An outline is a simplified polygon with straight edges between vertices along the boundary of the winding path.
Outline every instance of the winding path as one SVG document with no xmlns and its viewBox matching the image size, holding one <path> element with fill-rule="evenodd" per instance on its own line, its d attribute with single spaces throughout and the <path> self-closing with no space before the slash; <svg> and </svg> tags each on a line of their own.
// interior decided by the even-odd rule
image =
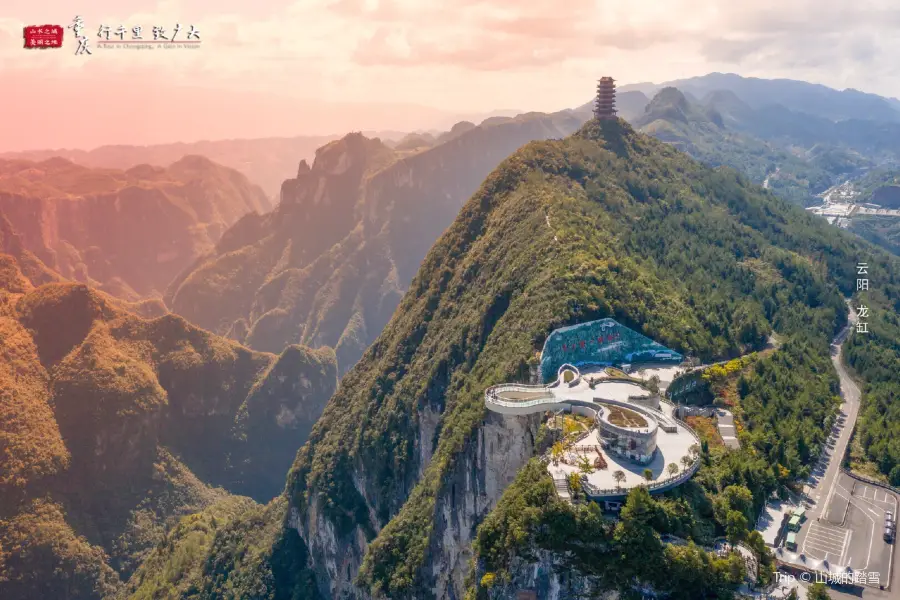
<svg viewBox="0 0 900 600">
<path fill-rule="evenodd" d="M 848 503 L 832 502 L 836 492 L 843 498 L 841 480 L 849 478 L 841 471 L 841 464 L 845 455 L 857 421 L 861 398 L 860 388 L 851 376 L 843 360 L 842 345 L 852 331 L 857 320 L 855 311 L 849 310 L 849 323 L 835 337 L 831 345 L 831 358 L 839 379 L 842 402 L 839 415 L 844 418 L 835 425 L 836 432 L 833 443 L 826 446 L 818 468 L 808 481 L 808 496 L 814 503 L 806 513 L 810 522 L 817 525 L 821 522 L 821 528 L 827 528 L 829 523 L 841 526 L 846 516 L 846 510 L 837 510 Z M 884 599 L 900 597 L 896 592 L 900 587 L 900 571 L 892 569 L 890 574 L 889 591 L 870 587 L 859 588 L 858 592 L 849 594 L 836 589 L 830 589 L 829 593 L 833 599 Z M 808 525 L 802 529 L 800 544 L 804 544 L 810 528 Z M 880 522 L 875 530 L 880 535 Z M 894 552 L 894 546 L 889 546 L 890 552 Z"/>
</svg>

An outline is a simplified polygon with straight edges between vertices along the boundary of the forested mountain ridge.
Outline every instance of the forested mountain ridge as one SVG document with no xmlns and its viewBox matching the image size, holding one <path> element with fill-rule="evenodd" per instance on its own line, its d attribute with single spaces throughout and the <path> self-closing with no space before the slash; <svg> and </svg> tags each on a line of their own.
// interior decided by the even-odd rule
<svg viewBox="0 0 900 600">
<path fill-rule="evenodd" d="M 764 184 L 782 197 L 804 206 L 812 202 L 815 195 L 830 187 L 839 176 L 849 174 L 842 169 L 854 170 L 855 166 L 829 165 L 835 172 L 822 168 L 816 156 L 800 157 L 784 148 L 762 140 L 744 130 L 742 119 L 752 110 L 733 94 L 724 91 L 711 93 L 703 103 L 690 100 L 679 89 L 667 87 L 660 90 L 646 108 L 644 114 L 630 121 L 635 127 L 679 148 L 709 166 L 729 166 L 744 174 L 755 183 Z"/>
<path fill-rule="evenodd" d="M 516 577 L 499 556 L 527 561 L 536 530 L 550 525 L 554 544 L 594 531 L 600 544 L 585 550 L 605 557 L 592 575 L 601 589 L 616 589 L 628 583 L 611 576 L 606 566 L 631 575 L 641 555 L 591 513 L 576 514 L 532 492 L 553 482 L 529 468 L 512 499 L 476 540 L 473 533 L 498 505 L 502 493 L 545 442 L 538 417 L 503 418 L 484 410 L 483 389 L 501 381 L 528 381 L 544 338 L 557 326 L 610 316 L 674 349 L 706 360 L 734 356 L 762 347 L 773 329 L 787 340 L 782 348 L 748 366 L 740 392 L 747 451 L 710 453 L 698 478 L 679 495 L 656 501 L 634 500 L 666 521 L 626 518 L 626 528 L 649 540 L 673 531 L 702 543 L 726 527 L 726 516 L 743 511 L 745 523 L 774 487 L 804 475 L 822 447 L 837 406 L 837 380 L 829 362 L 828 339 L 847 319 L 843 297 L 854 293 L 856 260 L 865 254 L 886 282 L 897 267 L 887 255 L 751 184 L 730 170 L 711 169 L 620 121 L 590 122 L 569 139 L 530 143 L 509 157 L 490 175 L 429 252 L 388 326 L 344 379 L 296 460 L 286 486 L 287 506 L 271 505 L 272 516 L 285 518 L 283 529 L 252 538 L 255 560 L 243 560 L 246 544 L 234 537 L 262 516 L 238 516 L 218 532 L 181 575 L 204 599 L 229 590 L 265 589 L 267 598 L 430 598 L 489 593 L 480 582 L 486 567 L 496 568 L 498 577 Z M 710 580 L 696 578 L 681 592 L 702 594 L 734 585 L 727 568 L 695 549 L 660 554 L 660 578 L 647 582 L 664 591 L 697 560 L 708 561 Z M 163 549 L 154 554 L 154 568 L 142 574 L 148 583 L 175 560 Z M 546 521 L 549 509 L 562 520 Z"/>
<path fill-rule="evenodd" d="M 389 320 L 426 252 L 487 174 L 515 149 L 531 140 L 568 135 L 585 120 L 569 111 L 552 115 L 530 114 L 460 130 L 439 144 L 411 156 L 402 156 L 379 142 L 354 133 L 319 150 L 312 168 L 302 162 L 297 178 L 284 182 L 280 205 L 268 216 L 248 216 L 226 233 L 213 254 L 202 259 L 173 282 L 166 296 L 168 307 L 195 323 L 243 342 L 256 349 L 277 352 L 288 343 L 335 347 L 341 372 L 350 368 Z"/>
<path fill-rule="evenodd" d="M 822 85 L 797 80 L 744 77 L 731 73 L 712 73 L 702 76 L 676 80 L 659 84 L 645 83 L 622 86 L 622 91 L 639 91 L 651 97 L 664 87 L 676 87 L 700 99 L 713 92 L 724 90 L 734 93 L 752 108 L 761 108 L 773 105 L 780 105 L 789 110 L 808 114 L 832 121 L 840 121 L 852 119 L 867 119 L 886 122 L 900 122 L 900 103 L 894 98 L 888 98 L 852 89 L 838 90 Z"/>
<path fill-rule="evenodd" d="M 195 323 L 263 351 L 278 352 L 289 343 L 335 347 L 341 372 L 348 370 L 385 325 L 430 245 L 455 217 L 458 209 L 492 168 L 517 147 L 534 139 L 556 138 L 568 134 L 590 117 L 590 104 L 552 115 L 530 114 L 489 120 L 479 126 L 462 122 L 440 137 L 412 134 L 390 149 L 382 145 L 370 145 L 372 165 L 364 152 L 349 152 L 349 137 L 320 148 L 321 159 L 310 168 L 303 162 L 296 177 L 284 183 L 280 207 L 261 217 L 252 214 L 229 230 L 215 251 L 197 261 L 172 282 L 165 297 L 170 308 Z M 775 108 L 754 109 L 728 89 L 710 91 L 702 100 L 691 100 L 675 88 L 662 88 L 651 101 L 638 90 L 620 93 L 621 114 L 638 128 L 680 148 L 710 166 L 728 165 L 789 200 L 805 206 L 840 177 L 869 166 L 873 161 L 852 150 L 826 142 L 801 151 L 791 145 L 791 120 L 778 121 L 769 141 L 755 135 L 756 123 Z M 351 157 L 361 167 L 328 174 L 328 164 L 337 164 L 338 156 Z M 320 193 L 342 206 L 343 223 L 323 204 L 309 199 Z"/>
<path fill-rule="evenodd" d="M 165 168 L 139 165 L 126 171 L 83 167 L 57 157 L 40 162 L 20 160 L 0 160 L 0 212 L 8 219 L 24 247 L 65 278 L 83 282 L 128 300 L 162 294 L 168 282 L 201 254 L 209 250 L 227 228 L 248 212 L 266 212 L 271 207 L 262 190 L 236 171 L 220 166 L 201 156 L 186 156 Z"/>
<path fill-rule="evenodd" d="M 204 331 L 171 314 L 145 319 L 136 313 L 152 316 L 159 306 L 151 303 L 130 304 L 76 283 L 52 283 L 36 286 L 14 255 L 0 253 L 0 597 L 23 600 L 39 597 L 96 599 L 113 597 L 148 552 L 162 540 L 173 519 L 222 503 L 240 502 L 243 509 L 255 505 L 251 499 L 234 500 L 230 493 L 246 494 L 264 502 L 278 494 L 294 455 L 337 385 L 337 366 L 333 351 L 288 347 L 280 356 L 252 351 Z"/>
</svg>

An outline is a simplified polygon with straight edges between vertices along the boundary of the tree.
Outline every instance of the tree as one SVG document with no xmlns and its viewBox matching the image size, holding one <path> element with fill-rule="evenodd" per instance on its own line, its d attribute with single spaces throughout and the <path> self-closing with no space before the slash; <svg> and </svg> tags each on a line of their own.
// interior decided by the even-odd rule
<svg viewBox="0 0 900 600">
<path fill-rule="evenodd" d="M 799 600 L 799 598 L 798 593 L 796 588 L 792 588 L 788 595 L 785 598 L 785 600 Z"/>
<path fill-rule="evenodd" d="M 594 472 L 593 466 L 591 460 L 587 456 L 583 455 L 578 455 L 578 467 L 581 473 L 585 475 L 588 475 Z"/>
<path fill-rule="evenodd" d="M 655 394 L 658 394 L 660 389 L 659 390 L 660 379 L 658 375 L 654 374 L 647 381 L 646 385 L 648 390 Z"/>
<path fill-rule="evenodd" d="M 727 513 L 726 522 L 726 535 L 729 543 L 735 545 L 745 539 L 748 533 L 748 520 L 741 511 L 732 510 Z"/>
<path fill-rule="evenodd" d="M 670 476 L 673 476 L 678 473 L 679 469 L 678 465 L 675 463 L 670 463 L 667 468 L 668 472 Z"/>
<path fill-rule="evenodd" d="M 819 582 L 811 584 L 807 590 L 807 600 L 830 600 L 830 596 L 824 583 Z"/>
<path fill-rule="evenodd" d="M 660 564 L 663 560 L 663 545 L 650 523 L 657 511 L 656 503 L 645 488 L 639 487 L 631 490 L 623 507 L 613 535 L 613 540 L 621 554 L 622 560 L 618 562 L 614 576 L 623 583 L 631 583 L 634 577 L 645 575 L 647 564 Z"/>
<path fill-rule="evenodd" d="M 762 536 L 758 531 L 754 530 L 748 533 L 745 543 L 754 553 L 758 561 L 761 563 L 767 562 L 770 557 L 768 549 Z"/>
<path fill-rule="evenodd" d="M 747 572 L 743 557 L 737 552 L 731 552 L 725 562 L 725 568 L 729 582 L 736 585 L 743 581 Z"/>
<path fill-rule="evenodd" d="M 551 459 L 554 465 L 558 465 L 559 462 L 563 455 L 565 451 L 564 445 L 558 441 L 552 445 L 551 450 Z"/>
<path fill-rule="evenodd" d="M 643 474 L 643 476 L 648 482 L 653 480 L 653 472 L 648 468 L 649 469 L 644 469 Z"/>
<path fill-rule="evenodd" d="M 617 488 L 621 487 L 621 483 L 625 481 L 626 475 L 622 470 L 617 470 L 611 475 L 616 482 Z"/>
<path fill-rule="evenodd" d="M 569 488 L 573 495 L 577 495 L 581 488 L 582 480 L 582 476 L 577 472 L 572 472 L 567 475 L 567 479 Z"/>
<path fill-rule="evenodd" d="M 689 448 L 688 450 L 691 457 L 695 458 L 700 454 L 701 448 L 696 444 L 692 444 Z"/>
<path fill-rule="evenodd" d="M 686 470 L 690 468 L 694 461 L 692 457 L 690 456 L 685 455 L 680 459 L 684 469 Z"/>
<path fill-rule="evenodd" d="M 753 518 L 753 497 L 752 493 L 746 486 L 740 485 L 729 485 L 723 491 L 719 499 L 717 499 L 721 505 L 723 515 L 730 510 L 736 510 L 744 514 L 749 520 Z"/>
</svg>

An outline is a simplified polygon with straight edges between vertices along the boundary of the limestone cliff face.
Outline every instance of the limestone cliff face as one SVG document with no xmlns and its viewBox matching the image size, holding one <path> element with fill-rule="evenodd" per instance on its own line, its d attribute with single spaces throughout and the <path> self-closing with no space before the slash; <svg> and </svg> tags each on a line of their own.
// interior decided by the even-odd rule
<svg viewBox="0 0 900 600">
<path fill-rule="evenodd" d="M 218 165 L 201 156 L 187 156 L 165 168 L 140 165 L 126 171 L 85 168 L 56 157 L 36 164 L 25 160 L 0 161 L 0 211 L 10 222 L 24 247 L 65 278 L 91 284 L 115 295 L 128 299 L 162 294 L 167 284 L 201 254 L 210 250 L 226 228 L 248 212 L 268 210 L 269 203 L 262 191 L 237 172 Z"/>
<path fill-rule="evenodd" d="M 598 579 L 577 574 L 553 553 L 543 550 L 535 551 L 535 560 L 526 561 L 519 558 L 514 559 L 510 568 L 510 582 L 495 586 L 489 590 L 487 597 L 491 600 L 507 600 L 513 598 L 521 591 L 533 592 L 536 600 L 569 600 L 575 598 L 590 598 L 594 600 L 616 600 L 620 597 L 617 592 L 603 590 L 608 586 Z"/>
<path fill-rule="evenodd" d="M 471 545 L 477 526 L 495 505 L 503 491 L 513 480 L 518 470 L 538 452 L 535 441 L 540 423 L 540 415 L 510 416 L 486 413 L 483 423 L 470 441 L 455 468 L 444 480 L 435 507 L 434 531 L 428 548 L 426 589 L 433 589 L 435 599 L 463 600 L 472 556 Z M 288 526 L 295 528 L 307 545 L 319 585 L 319 592 L 324 598 L 365 599 L 381 597 L 355 585 L 355 581 L 368 546 L 367 537 L 361 529 L 355 529 L 351 535 L 341 535 L 319 501 L 313 501 L 303 513 L 296 505 L 290 508 Z M 427 407 L 418 413 L 418 434 L 415 441 L 418 452 L 420 477 L 430 462 L 439 416 Z M 374 483 L 364 469 L 354 470 L 353 478 L 356 488 L 366 499 L 373 522 L 379 522 L 377 509 L 386 499 L 374 497 Z M 402 504 L 409 496 L 409 490 L 397 490 L 394 498 L 386 500 L 391 504 Z"/>
<path fill-rule="evenodd" d="M 214 254 L 198 262 L 173 282 L 167 293 L 167 304 L 176 312 L 208 329 L 232 336 L 258 350 L 279 352 L 288 344 L 335 347 L 341 375 L 354 364 L 387 324 L 429 248 L 455 217 L 464 201 L 473 194 L 490 171 L 514 150 L 532 140 L 566 136 L 584 121 L 580 116 L 568 112 L 551 115 L 531 114 L 476 127 L 462 126 L 434 146 L 408 156 L 355 133 L 321 148 L 312 167 L 302 162 L 296 178 L 283 183 L 280 204 L 269 216 L 244 218 L 224 234 Z"/>
<path fill-rule="evenodd" d="M 314 288 L 330 265 L 320 261 L 318 270 L 313 264 L 317 258 L 337 244 L 355 228 L 354 208 L 362 185 L 369 174 L 391 159 L 392 151 L 377 140 L 370 140 L 359 134 L 351 134 L 320 149 L 312 168 L 299 168 L 297 178 L 285 181 L 282 186 L 280 203 L 273 212 L 261 217 L 248 215 L 225 233 L 215 251 L 188 269 L 173 281 L 166 294 L 167 304 L 176 312 L 205 328 L 222 333 L 233 330 L 236 321 L 246 318 L 250 327 L 249 339 L 260 316 L 276 308 L 284 295 L 282 312 L 299 304 L 297 312 L 309 311 L 311 307 L 300 298 L 305 283 Z M 256 347 L 266 347 L 279 352 L 289 343 L 307 343 L 296 324 L 284 331 L 271 335 L 279 336 L 288 343 L 257 343 Z M 337 338 L 321 345 L 335 346 Z M 255 338 L 268 337 L 259 331 Z M 264 322 L 260 331 L 268 331 Z M 282 324 L 272 323 L 276 330 Z"/>
<path fill-rule="evenodd" d="M 504 416 L 487 412 L 487 417 L 461 462 L 454 470 L 448 485 L 443 486 L 444 493 L 437 499 L 435 531 L 429 549 L 429 570 L 436 597 L 451 600 L 462 600 L 465 594 L 466 579 L 470 572 L 472 555 L 471 546 L 477 527 L 494 506 L 502 493 L 511 482 L 522 465 L 537 453 L 535 440 L 540 422 L 540 415 L 520 416 Z"/>
</svg>

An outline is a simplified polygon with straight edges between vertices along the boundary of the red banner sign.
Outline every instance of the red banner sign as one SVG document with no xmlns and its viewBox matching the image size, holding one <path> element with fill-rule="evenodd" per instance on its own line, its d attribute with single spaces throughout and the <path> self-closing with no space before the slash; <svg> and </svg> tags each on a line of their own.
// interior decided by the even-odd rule
<svg viewBox="0 0 900 600">
<path fill-rule="evenodd" d="M 62 48 L 64 27 L 57 25 L 42 25 L 40 26 L 26 26 L 23 31 L 24 43 L 25 48 L 29 49 L 46 48 Z"/>
<path fill-rule="evenodd" d="M 605 343 L 609 343 L 619 338 L 621 334 L 617 333 L 614 333 L 607 336 L 598 336 L 596 340 L 592 339 L 578 341 L 571 344 L 562 344 L 562 351 L 573 351 L 579 349 L 584 349 L 589 344 L 596 344 L 601 345 Z"/>
</svg>

